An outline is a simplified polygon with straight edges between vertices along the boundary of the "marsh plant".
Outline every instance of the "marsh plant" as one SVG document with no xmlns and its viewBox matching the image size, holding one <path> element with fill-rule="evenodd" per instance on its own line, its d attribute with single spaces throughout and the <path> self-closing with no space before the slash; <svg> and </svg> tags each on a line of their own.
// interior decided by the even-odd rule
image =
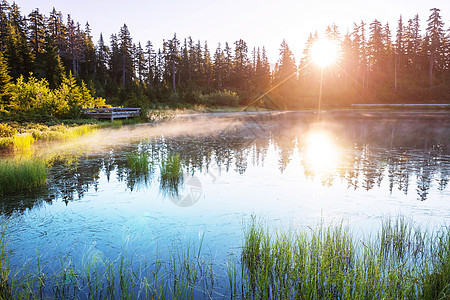
<svg viewBox="0 0 450 300">
<path fill-rule="evenodd" d="M 116 258 L 105 258 L 99 250 L 90 249 L 82 256 L 80 265 L 76 265 L 73 261 L 67 258 L 60 258 L 59 267 L 47 269 L 43 267 L 50 262 L 39 261 L 39 256 L 34 260 L 38 263 L 21 265 L 21 269 L 12 271 L 9 267 L 8 258 L 1 256 L 2 267 L 0 293 L 1 299 L 194 299 L 196 295 L 208 294 L 204 288 L 213 286 L 214 274 L 211 274 L 211 260 L 202 254 L 202 240 L 200 243 L 174 244 L 170 246 L 170 253 L 164 261 L 157 255 L 145 261 L 137 261 L 125 254 L 128 250 L 124 249 Z M 1 239 L 3 249 L 7 249 L 4 239 Z M 7 251 L 0 254 L 6 255 Z"/>
<path fill-rule="evenodd" d="M 44 185 L 46 183 L 48 172 L 46 162 L 42 160 L 0 160 L 0 194 L 10 193 L 19 191 L 28 190 Z"/>
<path fill-rule="evenodd" d="M 450 232 L 448 226 L 436 232 L 424 231 L 402 217 L 395 220 L 386 220 L 382 226 L 380 233 L 374 238 L 363 237 L 357 238 L 349 228 L 344 226 L 321 226 L 305 231 L 292 231 L 288 233 L 274 232 L 254 220 L 246 230 L 242 255 L 242 274 L 244 290 L 247 298 L 260 299 L 448 299 L 450 292 Z"/>
<path fill-rule="evenodd" d="M 127 163 L 128 169 L 129 167 L 132 171 L 139 172 L 149 172 L 149 171 L 153 165 L 153 162 L 152 162 L 149 154 L 145 152 L 132 152 L 134 153 L 129 153 L 126 157 Z"/>
<path fill-rule="evenodd" d="M 161 187 L 163 191 L 167 191 L 171 194 L 177 195 L 179 186 L 183 183 L 183 165 L 179 154 L 169 154 L 161 160 L 160 167 Z"/>
<path fill-rule="evenodd" d="M 450 232 L 448 226 L 434 231 L 422 229 L 403 218 L 385 220 L 377 236 L 357 236 L 346 226 L 320 224 L 316 227 L 298 231 L 294 228 L 283 232 L 271 229 L 266 225 L 253 219 L 244 230 L 241 255 L 215 260 L 203 250 L 203 236 L 199 242 L 176 242 L 163 251 L 156 250 L 148 256 L 128 255 L 125 248 L 116 258 L 109 258 L 93 248 L 85 252 L 79 265 L 64 257 L 59 258 L 59 267 L 46 268 L 52 263 L 41 261 L 39 254 L 27 264 L 18 264 L 17 268 L 10 268 L 10 246 L 7 242 L 4 224 L 0 240 L 0 295 L 2 299 L 66 299 L 70 298 L 105 299 L 195 299 L 199 298 L 278 299 L 448 299 L 450 288 Z"/>
</svg>

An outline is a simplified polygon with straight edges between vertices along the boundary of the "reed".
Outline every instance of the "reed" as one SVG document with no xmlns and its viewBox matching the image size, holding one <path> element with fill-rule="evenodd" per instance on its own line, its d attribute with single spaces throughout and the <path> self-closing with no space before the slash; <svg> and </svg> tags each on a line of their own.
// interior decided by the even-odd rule
<svg viewBox="0 0 450 300">
<path fill-rule="evenodd" d="M 47 172 L 46 163 L 41 160 L 0 160 L 0 194 L 2 194 L 20 191 L 27 190 L 44 185 L 47 179 Z"/>
<path fill-rule="evenodd" d="M 245 297 L 255 299 L 286 299 L 290 298 L 301 299 L 446 299 L 450 291 L 450 232 L 448 227 L 436 232 L 423 231 L 403 218 L 393 221 L 388 219 L 382 226 L 377 238 L 362 237 L 356 240 L 351 230 L 345 226 L 327 227 L 321 225 L 311 231 L 290 233 L 272 232 L 255 221 L 246 229 L 242 254 L 243 276 Z"/>
<path fill-rule="evenodd" d="M 128 167 L 133 171 L 138 172 L 148 172 L 152 166 L 152 162 L 149 154 L 145 152 L 135 152 L 128 154 L 126 157 Z"/>
<path fill-rule="evenodd" d="M 183 173 L 183 169 L 181 160 L 179 154 L 169 154 L 167 157 L 163 158 L 160 164 L 160 170 L 161 180 L 167 182 L 178 182 L 182 179 Z"/>
<path fill-rule="evenodd" d="M 376 236 L 357 236 L 347 227 L 341 224 L 335 226 L 322 224 L 302 231 L 293 229 L 287 232 L 271 229 L 264 223 L 253 219 L 244 230 L 243 244 L 240 259 L 233 257 L 226 262 L 206 257 L 203 250 L 203 236 L 199 243 L 182 242 L 170 245 L 166 251 L 157 251 L 148 258 L 137 262 L 124 250 L 115 258 L 105 258 L 97 250 L 91 249 L 82 257 L 80 265 L 76 265 L 70 260 L 61 258 L 58 268 L 48 268 L 48 262 L 42 262 L 38 254 L 33 265 L 22 266 L 22 270 L 11 270 L 8 261 L 8 250 L 4 230 L 0 236 L 0 299 L 80 299 L 183 299 L 212 298 L 273 299 L 448 299 L 450 282 L 450 228 L 444 227 L 436 231 L 424 230 L 403 218 L 392 220 L 386 220 Z"/>
</svg>

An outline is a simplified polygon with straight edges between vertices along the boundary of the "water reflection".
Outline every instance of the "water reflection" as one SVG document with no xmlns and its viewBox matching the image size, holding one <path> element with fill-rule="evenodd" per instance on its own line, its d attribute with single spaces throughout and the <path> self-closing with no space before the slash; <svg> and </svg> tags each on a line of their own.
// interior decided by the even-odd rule
<svg viewBox="0 0 450 300">
<path fill-rule="evenodd" d="M 304 166 L 305 170 L 308 174 L 323 173 L 330 173 L 338 168 L 338 166 L 343 164 L 342 159 L 342 155 L 340 147 L 336 143 L 333 137 L 325 130 L 314 130 L 307 133 L 306 137 L 304 139 L 304 147 L 303 151 L 304 155 Z"/>
<path fill-rule="evenodd" d="M 383 191 L 386 196 L 398 190 L 406 194 L 415 193 L 418 200 L 427 200 L 431 192 L 444 191 L 448 185 L 450 169 L 449 147 L 450 127 L 447 119 L 431 120 L 422 120 L 419 128 L 415 119 L 395 118 L 389 119 L 345 118 L 329 118 L 326 123 L 315 124 L 309 114 L 270 114 L 241 117 L 220 130 L 199 134 L 194 133 L 166 136 L 142 137 L 133 142 L 110 147 L 100 152 L 87 155 L 84 151 L 70 150 L 52 157 L 47 187 L 35 191 L 31 194 L 3 196 L 0 202 L 2 212 L 8 214 L 14 211 L 23 211 L 44 202 L 50 203 L 56 199 L 60 199 L 67 203 L 83 198 L 87 192 L 97 192 L 100 188 L 109 189 L 108 185 L 124 184 L 125 188 L 131 192 L 155 188 L 152 183 L 159 182 L 159 190 L 163 197 L 175 197 L 185 188 L 183 176 L 177 181 L 161 180 L 158 167 L 161 159 L 171 153 L 178 153 L 184 167 L 183 173 L 190 176 L 210 172 L 214 185 L 224 173 L 250 181 L 255 180 L 245 174 L 249 168 L 257 172 L 272 171 L 266 161 L 276 157 L 278 172 L 284 176 L 298 176 L 284 173 L 291 166 L 302 169 L 307 182 L 318 180 L 323 187 L 330 187 L 342 183 L 350 190 Z M 155 167 L 146 173 L 132 171 L 127 167 L 126 154 L 134 151 L 144 151 L 150 155 Z M 199 119 L 200 124 L 206 120 Z M 106 182 L 100 181 L 103 176 Z"/>
</svg>

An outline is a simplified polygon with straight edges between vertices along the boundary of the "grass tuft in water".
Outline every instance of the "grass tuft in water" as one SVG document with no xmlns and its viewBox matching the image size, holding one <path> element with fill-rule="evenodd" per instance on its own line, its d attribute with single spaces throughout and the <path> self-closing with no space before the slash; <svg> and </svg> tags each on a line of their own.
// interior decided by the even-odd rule
<svg viewBox="0 0 450 300">
<path fill-rule="evenodd" d="M 166 157 L 162 159 L 160 166 L 161 174 L 161 181 L 164 182 L 172 184 L 178 184 L 183 178 L 183 166 L 179 154 L 170 154 Z"/>
<path fill-rule="evenodd" d="M 0 161 L 0 194 L 10 193 L 13 192 L 27 190 L 44 185 L 47 179 L 47 172 L 46 163 L 41 160 L 6 160 L 4 161 Z"/>
<path fill-rule="evenodd" d="M 133 152 L 135 153 L 131 153 L 126 156 L 127 162 L 128 167 L 132 170 L 136 172 L 147 172 L 149 171 L 152 164 L 152 162 L 148 153 L 142 152 Z"/>
</svg>

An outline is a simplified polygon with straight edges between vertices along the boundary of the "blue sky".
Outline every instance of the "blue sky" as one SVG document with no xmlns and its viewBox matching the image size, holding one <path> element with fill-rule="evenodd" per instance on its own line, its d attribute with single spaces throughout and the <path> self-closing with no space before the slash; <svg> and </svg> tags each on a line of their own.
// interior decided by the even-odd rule
<svg viewBox="0 0 450 300">
<path fill-rule="evenodd" d="M 126 1 L 88 0 L 16 0 L 23 13 L 28 14 L 37 6 L 46 16 L 54 7 L 64 15 L 71 14 L 72 18 L 84 25 L 88 20 L 93 31 L 95 43 L 101 31 L 107 43 L 111 34 L 118 32 L 120 27 L 126 22 L 135 43 L 139 41 L 144 45 L 148 39 L 157 47 L 161 46 L 162 40 L 172 38 L 175 31 L 180 39 L 190 36 L 195 40 L 207 41 L 211 52 L 217 47 L 217 43 L 227 41 L 231 44 L 241 38 L 247 42 L 250 49 L 254 46 L 265 46 L 272 64 L 276 62 L 281 42 L 285 39 L 299 61 L 307 38 L 310 32 L 317 30 L 320 34 L 328 24 L 337 23 L 342 34 L 353 28 L 353 23 L 362 20 L 369 23 L 376 18 L 383 23 L 388 22 L 394 35 L 398 18 L 402 14 L 405 22 L 418 13 L 422 22 L 422 33 L 425 28 L 425 22 L 429 14 L 429 9 L 435 7 L 440 8 L 446 28 L 450 28 L 450 1 L 386 0 L 371 1 L 343 0 L 339 1 L 321 0 L 308 1 L 282 0 L 272 1 L 258 0 L 192 0 L 188 1 L 172 0 L 159 1 L 151 0 L 130 0 Z"/>
</svg>

